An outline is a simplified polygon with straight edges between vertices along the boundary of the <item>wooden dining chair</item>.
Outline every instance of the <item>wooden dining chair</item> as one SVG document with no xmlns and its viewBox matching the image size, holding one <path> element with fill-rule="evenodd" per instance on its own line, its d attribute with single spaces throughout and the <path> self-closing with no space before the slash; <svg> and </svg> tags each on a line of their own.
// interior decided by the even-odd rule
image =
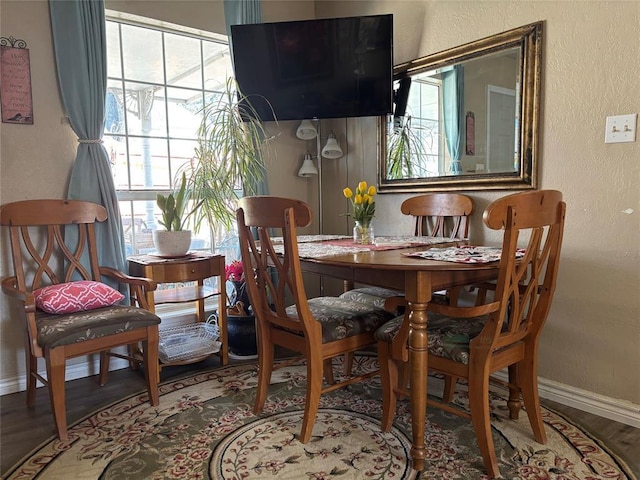
<svg viewBox="0 0 640 480">
<path fill-rule="evenodd" d="M 303 422 L 299 439 L 304 443 L 309 441 L 317 413 L 321 394 L 378 374 L 377 370 L 334 382 L 331 360 L 334 356 L 356 351 L 375 344 L 374 331 L 393 316 L 383 309 L 334 297 L 307 298 L 303 281 L 296 235 L 297 228 L 309 225 L 311 221 L 311 210 L 307 204 L 298 200 L 269 196 L 257 196 L 240 199 L 237 214 L 241 253 L 250 300 L 256 317 L 258 337 L 258 381 L 254 412 L 261 413 L 265 402 L 274 365 L 274 347 L 281 346 L 305 357 L 307 364 L 307 378 L 306 399 Z M 281 243 L 274 242 L 272 235 L 283 238 Z M 254 230 L 259 240 L 254 240 Z"/>
<path fill-rule="evenodd" d="M 467 239 L 469 234 L 469 221 L 474 207 L 472 199 L 465 195 L 453 193 L 429 193 L 408 198 L 401 205 L 401 212 L 405 215 L 414 217 L 414 236 L 446 237 L 453 239 Z M 404 293 L 389 289 L 365 286 L 356 288 L 343 293 L 341 297 L 349 300 L 370 303 L 377 306 L 384 306 L 386 300 Z M 433 296 L 436 301 L 455 304 L 458 300 L 460 288 L 456 288 L 446 292 L 439 292 Z"/>
<path fill-rule="evenodd" d="M 106 383 L 108 368 L 108 355 L 123 357 L 134 363 L 144 362 L 146 383 L 150 403 L 158 406 L 158 325 L 161 319 L 149 311 L 145 293 L 156 289 L 156 284 L 148 279 L 132 277 L 109 267 L 99 266 L 95 224 L 107 220 L 107 211 L 103 206 L 89 202 L 74 200 L 28 200 L 5 204 L 0 209 L 0 224 L 9 228 L 14 275 L 2 279 L 2 291 L 16 301 L 26 321 L 25 349 L 27 382 L 26 401 L 29 407 L 34 406 L 37 380 L 48 386 L 57 433 L 61 440 L 68 440 L 65 401 L 65 369 L 66 359 L 100 352 L 100 385 Z M 142 343 L 143 359 L 109 351 L 115 347 L 132 345 Z M 115 283 L 128 286 L 129 294 L 128 305 L 120 304 L 126 296 L 102 281 L 108 277 Z M 46 366 L 46 378 L 39 373 L 37 367 L 37 358 L 44 358 Z"/>
<path fill-rule="evenodd" d="M 445 374 L 443 401 L 427 400 L 427 404 L 472 420 L 486 472 L 492 476 L 500 476 L 491 432 L 489 394 L 490 374 L 508 367 L 510 382 L 505 386 L 521 395 L 536 441 L 546 444 L 546 436 L 541 416 L 537 384 L 538 345 L 541 332 L 547 318 L 555 290 L 564 227 L 565 207 L 560 191 L 541 190 L 514 194 L 499 199 L 491 203 L 484 212 L 483 220 L 486 226 L 495 230 L 504 229 L 501 257 L 493 302 L 468 307 L 434 304 L 428 306 L 428 369 Z M 405 383 L 399 380 L 398 367 L 407 361 L 408 318 L 396 317 L 376 331 L 383 389 L 383 429 L 388 430 L 392 423 L 398 396 L 407 395 Z M 467 379 L 470 414 L 451 405 L 457 378 Z M 516 249 L 525 248 L 524 256 L 516 260 Z"/>
</svg>

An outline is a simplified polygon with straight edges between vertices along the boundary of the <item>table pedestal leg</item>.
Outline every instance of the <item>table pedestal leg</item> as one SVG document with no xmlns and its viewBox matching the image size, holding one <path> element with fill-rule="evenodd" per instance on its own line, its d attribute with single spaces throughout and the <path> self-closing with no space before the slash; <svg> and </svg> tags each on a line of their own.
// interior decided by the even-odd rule
<svg viewBox="0 0 640 480">
<path fill-rule="evenodd" d="M 431 281 L 427 272 L 413 272 L 411 276 L 408 271 L 405 281 L 405 292 L 408 303 L 410 328 L 409 337 L 410 393 L 412 424 L 412 443 L 411 454 L 413 470 L 422 471 L 424 467 L 425 451 L 424 435 L 426 414 L 428 360 L 427 312 L 426 311 L 428 302 L 431 298 Z"/>
</svg>

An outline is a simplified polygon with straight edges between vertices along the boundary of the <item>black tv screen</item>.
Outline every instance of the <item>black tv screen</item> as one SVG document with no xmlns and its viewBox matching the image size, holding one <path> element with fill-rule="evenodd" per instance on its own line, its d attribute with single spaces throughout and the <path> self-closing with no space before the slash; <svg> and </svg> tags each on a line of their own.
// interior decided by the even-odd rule
<svg viewBox="0 0 640 480">
<path fill-rule="evenodd" d="M 240 91 L 247 98 L 262 120 L 286 120 L 375 116 L 392 113 L 393 67 L 393 15 L 381 15 L 240 25 L 231 26 L 235 75 Z"/>
</svg>

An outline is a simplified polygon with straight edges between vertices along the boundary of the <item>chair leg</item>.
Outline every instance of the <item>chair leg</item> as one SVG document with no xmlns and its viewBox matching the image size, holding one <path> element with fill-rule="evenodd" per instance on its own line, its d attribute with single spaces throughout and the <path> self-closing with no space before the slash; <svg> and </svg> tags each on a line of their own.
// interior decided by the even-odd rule
<svg viewBox="0 0 640 480">
<path fill-rule="evenodd" d="M 100 354 L 100 362 L 99 385 L 104 386 L 107 381 L 109 369 L 110 357 L 108 354 L 108 351 L 101 351 Z"/>
<path fill-rule="evenodd" d="M 527 415 L 535 438 L 538 443 L 546 444 L 547 440 L 544 424 L 542 418 L 538 391 L 537 370 L 535 366 L 535 362 L 525 359 L 519 366 L 520 382 L 523 400 Z"/>
<path fill-rule="evenodd" d="M 49 390 L 51 405 L 57 432 L 60 440 L 64 441 L 68 440 L 65 401 L 65 358 L 64 347 L 60 347 L 45 351 L 45 356 Z"/>
<path fill-rule="evenodd" d="M 317 351 L 311 351 L 307 362 L 307 383 L 305 407 L 303 422 L 299 439 L 302 444 L 307 443 L 310 439 L 317 415 L 322 388 L 323 370 L 323 362 L 319 348 Z"/>
<path fill-rule="evenodd" d="M 510 413 L 509 414 L 510 419 L 517 420 L 519 417 L 519 413 L 521 408 L 520 395 L 520 385 L 521 385 L 519 368 L 517 364 L 513 364 L 508 367 L 509 383 L 509 397 L 507 403 L 508 408 Z"/>
<path fill-rule="evenodd" d="M 159 395 L 158 386 L 160 371 L 158 356 L 158 346 L 159 342 L 158 327 L 147 327 L 147 340 L 143 344 L 143 356 L 145 371 L 145 377 L 150 404 L 153 406 L 159 405 Z"/>
<path fill-rule="evenodd" d="M 333 372 L 332 358 L 328 358 L 324 360 L 323 371 L 324 369 L 324 376 L 326 383 L 330 385 L 335 383 Z"/>
<path fill-rule="evenodd" d="M 457 377 L 450 375 L 446 375 L 444 381 L 444 385 L 443 396 L 442 398 L 444 403 L 449 403 L 453 401 L 453 398 L 457 381 Z"/>
<path fill-rule="evenodd" d="M 36 384 L 37 362 L 37 357 L 32 355 L 28 335 L 25 335 L 25 349 L 26 371 L 26 403 L 28 407 L 33 407 L 35 404 Z"/>
<path fill-rule="evenodd" d="M 489 406 L 489 389 L 488 372 L 477 371 L 470 372 L 468 380 L 469 402 L 471 417 L 484 465 L 488 475 L 492 477 L 499 477 L 500 475 L 491 429 Z"/>
<path fill-rule="evenodd" d="M 399 384 L 398 366 L 395 360 L 391 359 L 390 345 L 386 342 L 378 342 L 378 356 L 379 360 L 382 389 L 382 399 L 383 407 L 381 423 L 381 427 L 384 432 L 389 431 L 392 425 L 394 416 L 396 411 L 397 399 L 396 389 L 398 388 Z"/>
<path fill-rule="evenodd" d="M 253 413 L 258 414 L 262 412 L 268 391 L 273 368 L 274 352 L 274 348 L 269 338 L 265 338 L 268 334 L 265 335 L 262 331 L 259 331 L 258 340 L 258 378 L 256 390 L 256 396 Z"/>
<path fill-rule="evenodd" d="M 345 376 L 350 376 L 352 371 L 353 365 L 354 356 L 354 352 L 348 352 L 344 354 L 344 361 L 343 372 Z"/>
</svg>

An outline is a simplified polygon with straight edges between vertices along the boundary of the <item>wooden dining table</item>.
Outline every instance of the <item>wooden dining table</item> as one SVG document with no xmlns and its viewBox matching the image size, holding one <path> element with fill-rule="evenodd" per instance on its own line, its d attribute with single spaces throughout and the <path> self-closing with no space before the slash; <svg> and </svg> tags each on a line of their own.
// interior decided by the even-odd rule
<svg viewBox="0 0 640 480">
<path fill-rule="evenodd" d="M 422 251 L 429 247 L 422 246 L 407 248 L 358 252 L 310 258 L 301 257 L 301 266 L 304 271 L 342 279 L 351 286 L 356 283 L 385 287 L 404 291 L 408 303 L 410 328 L 409 338 L 410 394 L 412 425 L 412 444 L 411 453 L 413 469 L 420 471 L 424 468 L 425 452 L 425 442 L 424 437 L 426 413 L 428 363 L 427 306 L 434 291 L 495 279 L 498 268 L 497 262 L 487 263 L 459 263 L 431 260 L 406 256 L 407 252 Z"/>
</svg>

